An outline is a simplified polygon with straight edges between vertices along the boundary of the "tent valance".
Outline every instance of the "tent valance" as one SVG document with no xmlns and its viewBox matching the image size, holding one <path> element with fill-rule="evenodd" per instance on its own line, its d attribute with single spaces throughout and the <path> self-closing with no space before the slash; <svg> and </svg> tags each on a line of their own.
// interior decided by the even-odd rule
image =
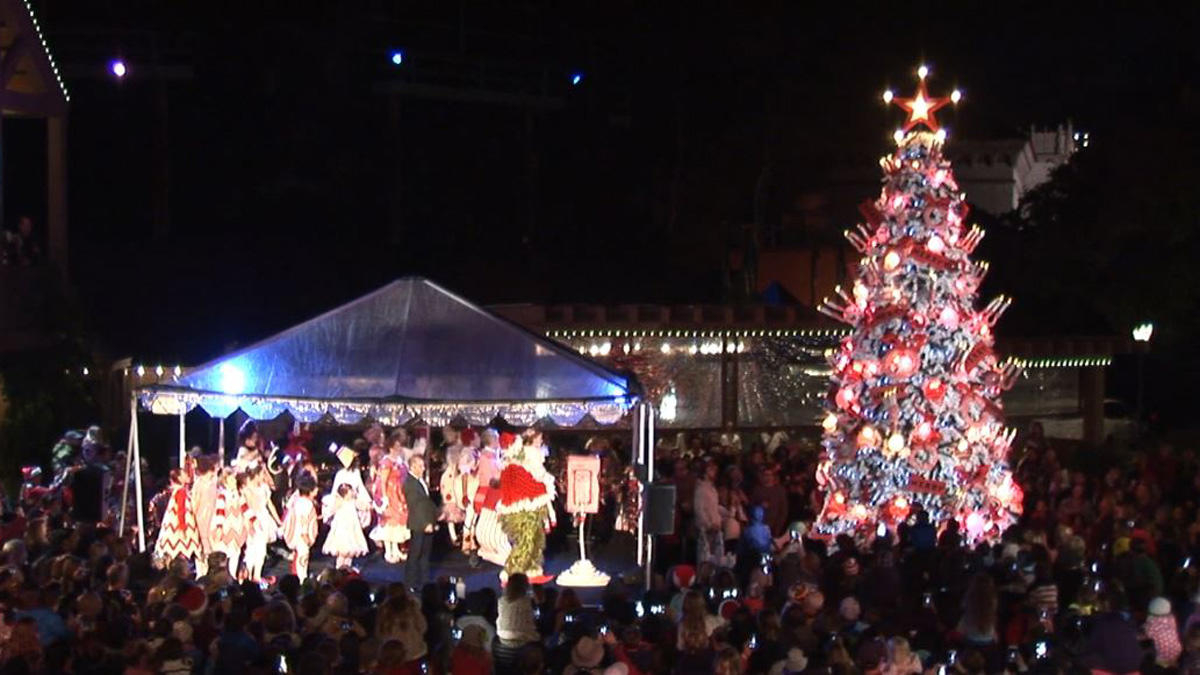
<svg viewBox="0 0 1200 675">
<path fill-rule="evenodd" d="M 576 426 L 588 415 L 599 424 L 610 425 L 623 418 L 635 401 L 634 397 L 577 401 L 502 402 L 496 401 L 415 402 L 411 401 L 333 400 L 253 395 L 249 394 L 234 395 L 157 386 L 141 390 L 136 394 L 143 409 L 155 414 L 180 415 L 199 407 L 212 417 L 226 417 L 239 409 L 254 419 L 271 419 L 287 411 L 300 422 L 314 422 L 328 416 L 342 424 L 354 424 L 368 418 L 388 426 L 399 426 L 417 418 L 433 426 L 443 426 L 456 421 L 483 427 L 498 418 L 513 426 L 526 426 L 548 421 L 560 426 Z"/>
</svg>

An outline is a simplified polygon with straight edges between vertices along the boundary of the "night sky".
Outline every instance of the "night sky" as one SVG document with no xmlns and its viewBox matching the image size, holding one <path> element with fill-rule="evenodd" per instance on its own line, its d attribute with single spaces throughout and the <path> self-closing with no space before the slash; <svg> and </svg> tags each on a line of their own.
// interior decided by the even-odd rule
<svg viewBox="0 0 1200 675">
<path fill-rule="evenodd" d="M 947 120 L 953 137 L 985 139 L 1017 136 L 1030 126 L 1073 121 L 1101 144 L 1157 122 L 1196 91 L 1198 65 L 1196 8 L 1151 13 L 1149 3 L 1124 3 L 1100 13 L 1057 3 L 422 3 L 239 3 L 81 2 L 34 2 L 71 91 L 70 185 L 73 273 L 91 331 L 112 354 L 194 362 L 275 331 L 397 277 L 424 274 L 482 303 L 521 301 L 701 302 L 722 300 L 721 262 L 753 215 L 754 186 L 766 163 L 774 167 L 784 208 L 797 194 L 822 190 L 834 160 L 874 165 L 898 119 L 877 98 L 886 85 L 907 94 L 918 62 L 930 64 L 932 91 L 961 87 L 967 102 Z M 24 187 L 35 196 L 40 169 L 32 151 L 6 147 L 9 176 L 24 155 L 35 169 Z M 388 94 L 397 84 L 456 93 L 435 98 Z M 113 57 L 126 59 L 130 75 L 119 83 L 105 71 Z M 39 212 L 40 203 L 22 204 L 10 186 L 6 210 Z M 807 235 L 815 242 L 835 237 L 850 221 Z M 1036 324 L 1031 316 L 1017 304 L 1013 325 Z M 1022 263 L 992 258 L 995 274 Z M 481 99 L 510 94 L 530 105 Z M 402 50 L 403 64 L 391 64 L 392 51 Z"/>
</svg>

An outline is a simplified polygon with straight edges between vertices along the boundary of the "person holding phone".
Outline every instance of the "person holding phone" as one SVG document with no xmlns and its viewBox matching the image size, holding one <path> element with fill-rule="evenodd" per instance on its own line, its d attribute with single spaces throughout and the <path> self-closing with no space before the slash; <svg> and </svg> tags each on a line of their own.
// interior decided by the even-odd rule
<svg viewBox="0 0 1200 675">
<path fill-rule="evenodd" d="M 408 558 L 405 564 L 405 583 L 411 588 L 420 589 L 430 577 L 430 557 L 432 549 L 432 539 L 437 519 L 437 509 L 430 495 L 426 474 L 426 461 L 424 455 L 413 455 L 408 462 L 409 471 L 402 488 L 408 512 L 407 526 L 411 534 Z"/>
</svg>

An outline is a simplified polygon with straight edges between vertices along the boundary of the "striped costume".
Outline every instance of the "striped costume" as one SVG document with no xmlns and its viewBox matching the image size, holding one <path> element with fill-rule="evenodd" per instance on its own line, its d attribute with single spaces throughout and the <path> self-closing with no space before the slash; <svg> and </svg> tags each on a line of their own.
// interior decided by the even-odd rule
<svg viewBox="0 0 1200 675">
<path fill-rule="evenodd" d="M 163 519 L 155 546 L 155 558 L 160 567 L 165 567 L 178 557 L 191 559 L 199 555 L 201 551 L 199 532 L 191 505 L 187 489 L 184 485 L 174 484 L 171 490 L 171 495 Z"/>
</svg>

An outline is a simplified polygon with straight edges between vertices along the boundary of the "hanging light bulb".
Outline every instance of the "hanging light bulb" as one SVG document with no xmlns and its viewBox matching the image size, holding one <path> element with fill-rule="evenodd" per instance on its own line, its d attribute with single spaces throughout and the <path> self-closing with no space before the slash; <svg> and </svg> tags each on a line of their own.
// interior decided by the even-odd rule
<svg viewBox="0 0 1200 675">
<path fill-rule="evenodd" d="M 831 433 L 837 429 L 838 425 L 838 419 L 837 415 L 833 413 L 829 413 L 822 421 L 822 427 L 826 432 Z"/>
<path fill-rule="evenodd" d="M 857 437 L 857 443 L 860 448 L 866 448 L 877 447 L 879 443 L 879 434 L 871 425 L 865 425 L 860 431 Z"/>
<path fill-rule="evenodd" d="M 898 433 L 894 433 L 888 438 L 887 445 L 887 449 L 892 453 L 898 453 L 905 447 L 905 440 L 902 434 Z"/>
</svg>

